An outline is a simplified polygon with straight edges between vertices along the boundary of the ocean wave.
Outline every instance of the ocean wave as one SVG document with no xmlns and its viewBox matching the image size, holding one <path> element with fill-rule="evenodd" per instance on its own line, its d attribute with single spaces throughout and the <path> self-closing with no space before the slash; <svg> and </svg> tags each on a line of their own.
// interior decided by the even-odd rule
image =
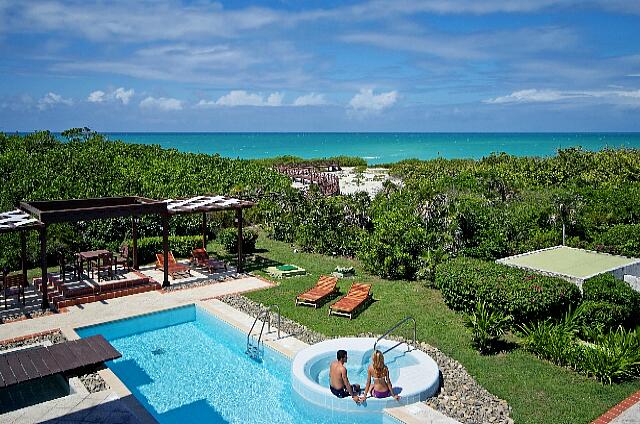
<svg viewBox="0 0 640 424">
<path fill-rule="evenodd" d="M 381 157 L 379 156 L 362 156 L 362 159 L 369 160 L 374 159 L 378 159 Z"/>
</svg>

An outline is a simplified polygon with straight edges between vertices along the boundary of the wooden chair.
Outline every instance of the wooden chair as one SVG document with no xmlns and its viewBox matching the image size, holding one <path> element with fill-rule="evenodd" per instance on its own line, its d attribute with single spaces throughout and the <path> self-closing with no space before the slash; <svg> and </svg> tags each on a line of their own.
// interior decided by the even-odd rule
<svg viewBox="0 0 640 424">
<path fill-rule="evenodd" d="M 129 248 L 128 244 L 124 244 L 120 246 L 119 251 L 114 253 L 113 255 L 115 262 L 116 269 L 118 265 L 122 266 L 122 269 L 128 271 L 130 270 L 129 259 Z"/>
<path fill-rule="evenodd" d="M 177 263 L 171 251 L 168 251 L 168 268 L 169 274 L 172 278 L 176 278 L 176 274 L 182 276 L 183 278 L 185 273 L 191 276 L 191 271 L 189 266 Z M 157 260 L 156 261 L 155 268 L 160 270 L 164 270 L 164 257 L 163 253 L 157 253 L 156 256 Z"/>
<path fill-rule="evenodd" d="M 17 297 L 18 301 L 20 301 L 20 296 L 22 296 L 22 304 L 25 304 L 25 289 L 28 285 L 23 273 L 8 274 L 6 268 L 3 272 L 2 283 L 2 287 L 4 295 L 4 302 L 5 310 L 7 307 L 7 298 L 11 296 Z"/>
<path fill-rule="evenodd" d="M 192 251 L 191 263 L 199 267 L 207 268 L 209 272 L 213 273 L 216 269 L 221 269 L 228 270 L 226 263 L 224 261 L 217 259 L 212 259 L 209 255 L 205 248 L 197 248 Z"/>
<path fill-rule="evenodd" d="M 110 252 L 99 255 L 98 259 L 92 262 L 91 267 L 92 271 L 97 271 L 98 281 L 100 280 L 101 273 L 106 274 L 111 280 L 114 276 L 114 269 L 116 263 L 111 252 Z"/>
<path fill-rule="evenodd" d="M 371 292 L 370 294 L 371 284 L 364 284 L 354 283 L 347 294 L 329 307 L 329 315 L 334 314 L 336 315 L 347 316 L 350 320 L 359 308 L 367 303 L 371 298 Z"/>
<path fill-rule="evenodd" d="M 303 305 L 312 306 L 316 309 L 325 300 L 330 296 L 337 293 L 337 277 L 322 275 L 319 279 L 315 286 L 297 296 L 296 301 L 296 306 Z"/>
<path fill-rule="evenodd" d="M 81 272 L 77 258 L 71 258 L 63 252 L 59 252 L 58 257 L 59 269 L 59 273 L 62 278 L 63 283 L 66 282 L 67 273 L 71 273 L 75 278 L 79 278 Z"/>
</svg>

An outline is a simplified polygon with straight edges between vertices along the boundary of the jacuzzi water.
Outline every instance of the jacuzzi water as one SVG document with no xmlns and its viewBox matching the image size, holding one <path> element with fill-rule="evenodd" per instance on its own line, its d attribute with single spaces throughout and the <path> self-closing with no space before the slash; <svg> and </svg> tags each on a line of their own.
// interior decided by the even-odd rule
<svg viewBox="0 0 640 424">
<path fill-rule="evenodd" d="M 291 388 L 291 362 L 278 352 L 266 347 L 261 363 L 251 359 L 245 354 L 246 335 L 208 313 L 203 309 L 192 305 L 149 315 L 76 329 L 81 338 L 100 333 L 124 356 L 107 364 L 148 411 L 161 423 L 205 422 L 210 423 L 342 423 L 390 423 L 396 421 L 382 414 L 361 414 L 339 413 L 305 405 L 299 406 Z"/>
<path fill-rule="evenodd" d="M 381 415 L 385 409 L 422 401 L 434 395 L 438 389 L 440 383 L 438 366 L 429 355 L 406 344 L 383 339 L 378 341 L 374 338 L 340 338 L 327 340 L 308 347 L 297 353 L 292 364 L 293 387 L 296 396 L 310 408 L 318 407 L 336 412 L 340 411 L 353 414 L 363 414 L 376 412 Z M 328 370 L 331 362 L 336 360 L 336 350 L 345 349 L 348 353 L 348 360 L 346 366 L 349 380 L 351 384 L 359 383 L 365 389 L 368 367 L 371 361 L 374 343 L 377 343 L 377 348 L 385 353 L 385 364 L 387 365 L 394 392 L 400 396 L 399 401 L 390 397 L 380 399 L 368 398 L 362 405 L 356 405 L 350 398 L 338 399 L 327 390 L 329 383 Z"/>
<path fill-rule="evenodd" d="M 362 385 L 366 384 L 367 370 L 371 362 L 371 357 L 373 350 L 370 349 L 366 351 L 359 351 L 349 350 L 348 355 L 348 360 L 346 366 L 350 382 L 353 384 L 357 383 Z M 402 367 L 412 366 L 417 364 L 416 359 L 412 356 L 407 354 L 406 349 L 400 348 L 388 352 L 385 356 L 385 363 L 389 370 L 391 382 L 397 381 Z M 329 387 L 329 366 L 336 358 L 335 352 L 332 351 L 318 359 L 314 365 L 313 376 L 315 381 L 320 385 L 324 387 Z"/>
</svg>

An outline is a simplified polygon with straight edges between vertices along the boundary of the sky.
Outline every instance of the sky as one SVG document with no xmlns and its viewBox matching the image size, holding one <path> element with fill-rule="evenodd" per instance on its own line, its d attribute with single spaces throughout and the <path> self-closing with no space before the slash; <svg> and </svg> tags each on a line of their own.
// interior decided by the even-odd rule
<svg viewBox="0 0 640 424">
<path fill-rule="evenodd" d="M 0 131 L 60 130 L 85 126 L 98 131 L 368 131 L 455 132 L 640 131 L 640 0 L 430 0 L 314 1 L 310 0 L 252 1 L 110 1 L 0 0 Z"/>
</svg>

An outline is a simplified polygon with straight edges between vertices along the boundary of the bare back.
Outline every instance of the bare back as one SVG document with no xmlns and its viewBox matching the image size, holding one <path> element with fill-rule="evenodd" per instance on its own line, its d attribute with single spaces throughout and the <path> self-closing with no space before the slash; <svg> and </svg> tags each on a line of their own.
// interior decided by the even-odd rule
<svg viewBox="0 0 640 424">
<path fill-rule="evenodd" d="M 346 374 L 346 369 L 342 363 L 336 360 L 331 363 L 330 368 L 330 385 L 335 389 L 339 390 L 345 387 L 344 381 Z"/>
</svg>

